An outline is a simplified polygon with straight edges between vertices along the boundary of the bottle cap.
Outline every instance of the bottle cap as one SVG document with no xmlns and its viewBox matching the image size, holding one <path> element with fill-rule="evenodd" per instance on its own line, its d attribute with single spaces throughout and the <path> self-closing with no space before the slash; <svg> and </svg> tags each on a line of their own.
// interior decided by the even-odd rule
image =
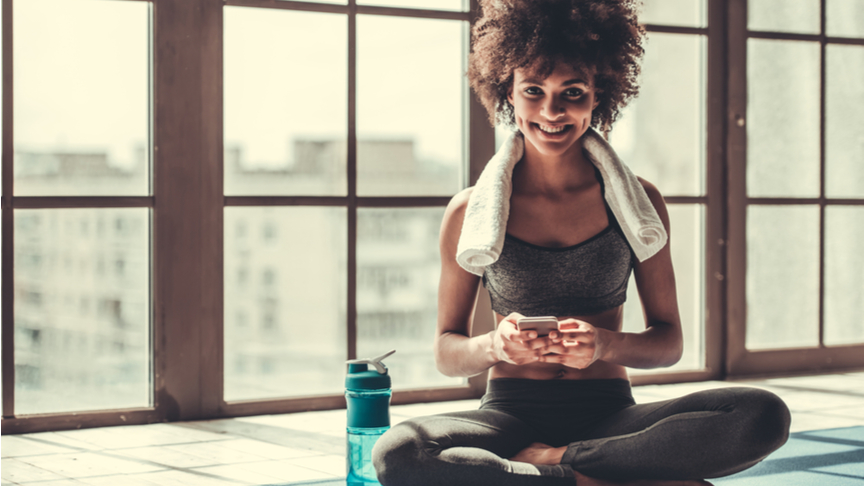
<svg viewBox="0 0 864 486">
<path fill-rule="evenodd" d="M 381 361 L 396 352 L 392 350 L 384 354 L 373 358 L 356 359 L 347 361 L 347 373 L 345 381 L 345 387 L 349 389 L 383 389 L 390 388 L 391 384 L 391 380 L 386 365 Z M 368 365 L 372 365 L 374 369 L 370 370 Z"/>
</svg>

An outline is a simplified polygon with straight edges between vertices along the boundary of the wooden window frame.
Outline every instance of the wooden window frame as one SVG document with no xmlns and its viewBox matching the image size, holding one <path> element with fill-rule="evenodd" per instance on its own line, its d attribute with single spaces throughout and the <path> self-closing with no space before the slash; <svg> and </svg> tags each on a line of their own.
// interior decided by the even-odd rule
<svg viewBox="0 0 864 486">
<path fill-rule="evenodd" d="M 227 206 L 336 206 L 348 209 L 348 279 L 347 356 L 354 357 L 356 350 L 356 240 L 358 207 L 444 207 L 450 197 L 362 197 L 356 195 L 356 15 L 367 14 L 474 21 L 479 8 L 476 0 L 470 0 L 467 12 L 364 6 L 350 0 L 347 6 L 278 0 L 116 0 L 148 2 L 152 5 L 152 195 L 140 197 L 12 197 L 13 167 L 12 5 L 14 0 L 2 0 L 3 24 L 2 258 L 3 434 L 327 409 L 344 408 L 344 397 L 340 395 L 229 402 L 223 399 L 223 212 Z M 147 207 L 152 211 L 152 407 L 18 416 L 14 412 L 13 209 L 71 207 Z M 341 197 L 307 197 L 225 196 L 223 189 L 223 6 L 236 6 L 322 12 L 348 15 L 348 195 Z M 700 370 L 634 376 L 633 384 L 667 383 L 725 378 L 735 346 L 727 342 L 726 320 L 734 323 L 740 308 L 726 294 L 743 281 L 735 246 L 740 245 L 733 215 L 741 201 L 733 183 L 740 174 L 740 138 L 736 138 L 735 118 L 740 100 L 740 48 L 734 24 L 745 0 L 708 0 L 708 27 L 698 28 L 646 25 L 647 31 L 707 35 L 706 154 L 706 193 L 702 196 L 666 196 L 668 204 L 702 204 L 705 216 L 705 335 L 705 367 Z M 494 152 L 495 136 L 482 106 L 466 88 L 463 114 L 468 132 L 464 180 L 472 185 Z M 470 378 L 465 386 L 394 391 L 393 404 L 481 397 L 487 374 Z M 488 295 L 481 287 L 474 315 L 474 333 L 488 332 L 494 325 Z"/>
<path fill-rule="evenodd" d="M 826 0 L 820 0 L 820 32 L 816 34 L 805 34 L 751 31 L 747 27 L 747 0 L 729 0 L 729 108 L 727 118 L 729 165 L 728 192 L 729 222 L 729 281 L 739 283 L 729 287 L 727 304 L 728 332 L 726 370 L 732 376 L 835 371 L 861 368 L 864 364 L 864 344 L 826 347 L 824 343 L 824 277 L 825 209 L 829 206 L 864 206 L 864 198 L 829 198 L 825 196 L 825 126 L 826 48 L 828 44 L 864 45 L 864 38 L 848 38 L 826 36 Z M 814 198 L 750 197 L 746 193 L 747 103 L 747 43 L 750 38 L 820 42 L 820 183 L 819 196 Z M 819 237 L 819 346 L 755 351 L 746 349 L 746 261 L 747 253 L 746 230 L 747 206 L 752 205 L 775 205 L 794 206 L 819 205 L 820 222 Z"/>
</svg>

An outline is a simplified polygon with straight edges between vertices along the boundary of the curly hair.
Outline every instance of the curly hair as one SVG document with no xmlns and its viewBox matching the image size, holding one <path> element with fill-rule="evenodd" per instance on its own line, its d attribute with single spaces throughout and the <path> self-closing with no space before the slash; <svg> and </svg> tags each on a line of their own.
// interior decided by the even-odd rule
<svg viewBox="0 0 864 486">
<path fill-rule="evenodd" d="M 483 12 L 473 29 L 473 48 L 469 58 L 468 77 L 471 86 L 488 112 L 491 124 L 502 123 L 515 128 L 514 110 L 507 99 L 513 83 L 514 71 L 523 67 L 542 79 L 550 75 L 559 61 L 568 64 L 579 72 L 593 74 L 599 104 L 592 114 L 591 126 L 609 129 L 628 102 L 638 94 L 637 80 L 644 51 L 642 44 L 645 35 L 636 18 L 637 0 L 479 0 Z"/>
</svg>

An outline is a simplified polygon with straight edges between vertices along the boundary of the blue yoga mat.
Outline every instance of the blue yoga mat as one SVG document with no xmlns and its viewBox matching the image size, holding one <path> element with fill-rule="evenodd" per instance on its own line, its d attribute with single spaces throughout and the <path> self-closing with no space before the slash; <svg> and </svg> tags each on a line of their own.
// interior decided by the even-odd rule
<svg viewBox="0 0 864 486">
<path fill-rule="evenodd" d="M 864 486 L 864 426 L 846 428 L 819 430 L 793 433 L 786 444 L 759 464 L 749 469 L 728 477 L 709 480 L 717 486 Z M 284 483 L 278 486 L 346 486 L 346 480 L 340 480 Z"/>
<path fill-rule="evenodd" d="M 782 447 L 759 464 L 749 469 L 728 477 L 710 480 L 717 486 L 864 486 L 864 426 L 801 432 L 791 434 L 789 441 Z"/>
</svg>

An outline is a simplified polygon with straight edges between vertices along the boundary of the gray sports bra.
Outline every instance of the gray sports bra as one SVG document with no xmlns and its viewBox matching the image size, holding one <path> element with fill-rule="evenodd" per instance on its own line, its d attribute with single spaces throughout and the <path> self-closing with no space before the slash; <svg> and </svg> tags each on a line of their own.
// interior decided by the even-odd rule
<svg viewBox="0 0 864 486">
<path fill-rule="evenodd" d="M 483 282 L 490 294 L 493 310 L 504 317 L 512 312 L 518 312 L 526 316 L 576 316 L 596 314 L 620 306 L 625 302 L 628 283 L 632 268 L 633 254 L 613 214 L 607 204 L 606 208 L 609 224 L 604 230 L 585 241 L 569 247 L 553 248 L 534 245 L 507 234 L 499 259 L 484 269 Z M 603 188 L 602 179 L 598 172 L 597 176 Z"/>
</svg>

